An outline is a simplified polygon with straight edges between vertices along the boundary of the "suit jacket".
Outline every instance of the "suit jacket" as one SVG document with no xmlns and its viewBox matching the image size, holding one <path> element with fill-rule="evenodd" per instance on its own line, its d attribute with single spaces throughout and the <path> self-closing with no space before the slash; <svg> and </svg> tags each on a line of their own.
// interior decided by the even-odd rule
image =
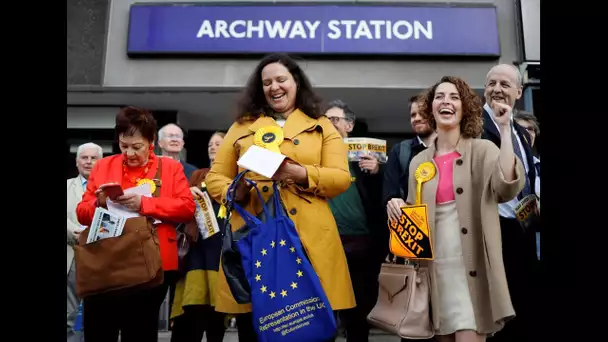
<svg viewBox="0 0 608 342">
<path fill-rule="evenodd" d="M 358 190 L 365 212 L 368 228 L 371 236 L 375 244 L 375 251 L 380 261 L 385 259 L 389 251 L 389 231 L 386 225 L 387 220 L 385 206 L 382 205 L 382 187 L 384 168 L 384 164 L 379 164 L 379 172 L 373 175 L 362 171 L 357 162 L 351 162 L 355 184 Z"/>
<path fill-rule="evenodd" d="M 531 139 L 530 134 L 513 119 L 512 124 L 520 139 L 526 155 L 526 159 L 529 169 L 527 176 L 529 180 L 532 191 L 535 189 L 536 175 L 534 164 L 534 157 L 530 143 Z M 484 108 L 483 112 L 484 128 L 481 138 L 492 141 L 499 149 L 501 142 L 500 134 L 488 112 Z"/>
<path fill-rule="evenodd" d="M 454 161 L 453 178 L 453 187 L 461 232 L 462 251 L 478 332 L 484 334 L 492 333 L 501 330 L 507 320 L 515 316 L 505 273 L 503 261 L 501 233 L 498 210 L 498 203 L 509 201 L 524 187 L 524 167 L 519 159 L 515 157 L 515 179 L 507 182 L 503 176 L 499 161 L 499 149 L 489 141 L 481 139 L 468 139 L 460 138 L 455 150 L 461 155 Z M 437 173 L 432 179 L 422 184 L 422 201 L 428 205 L 428 219 L 432 242 L 436 239 L 435 219 L 436 199 L 439 178 Z M 432 162 L 436 149 L 434 143 L 425 150 L 419 153 L 411 162 L 409 172 L 409 182 L 408 203 L 415 203 L 416 189 L 415 171 L 422 162 Z M 434 261 L 422 261 L 421 265 L 428 265 L 431 278 L 431 303 L 434 329 L 440 329 L 439 312 L 439 295 L 435 279 L 436 274 Z"/>
<path fill-rule="evenodd" d="M 139 215 L 152 217 L 162 221 L 156 227 L 160 248 L 163 270 L 168 271 L 178 269 L 178 252 L 175 226 L 179 223 L 184 223 L 190 221 L 194 215 L 195 203 L 184 174 L 183 168 L 179 162 L 170 158 L 162 158 L 162 167 L 160 193 L 159 197 L 142 197 Z M 123 181 L 123 154 L 118 154 L 101 159 L 95 164 L 88 181 L 87 188 L 82 200 L 76 209 L 79 222 L 85 225 L 90 225 L 96 209 L 97 196 L 93 193 L 104 183 L 117 182 L 126 189 L 126 185 Z M 153 179 L 159 166 L 158 158 L 151 166 L 146 178 Z"/>
<path fill-rule="evenodd" d="M 192 176 L 193 172 L 197 170 L 197 167 L 184 161 L 180 161 L 184 170 L 185 175 L 187 180 L 190 180 Z"/>
<path fill-rule="evenodd" d="M 67 271 L 68 273 L 74 256 L 73 246 L 76 242 L 74 234 L 75 230 L 80 230 L 80 224 L 78 221 L 76 213 L 76 207 L 81 200 L 84 193 L 84 190 L 82 185 L 83 177 L 79 175 L 78 177 L 72 178 L 67 180 Z"/>
</svg>

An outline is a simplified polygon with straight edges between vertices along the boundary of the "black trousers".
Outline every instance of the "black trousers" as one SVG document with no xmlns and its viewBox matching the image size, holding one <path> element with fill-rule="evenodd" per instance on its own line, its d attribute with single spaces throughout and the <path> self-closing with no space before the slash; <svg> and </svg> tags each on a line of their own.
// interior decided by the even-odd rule
<svg viewBox="0 0 608 342">
<path fill-rule="evenodd" d="M 171 338 L 171 342 L 201 342 L 206 333 L 206 341 L 211 342 L 222 342 L 226 329 L 225 320 L 227 315 L 215 311 L 213 306 L 207 305 L 190 305 L 184 307 L 184 313 L 173 320 L 174 321 Z"/>
<path fill-rule="evenodd" d="M 157 287 L 131 292 L 113 292 L 90 296 L 83 300 L 83 316 L 84 334 L 86 342 L 117 342 L 120 334 L 120 342 L 158 342 L 159 309 L 167 293 L 168 288 L 177 278 L 177 274 L 173 272 L 165 272 L 165 282 Z"/>
<path fill-rule="evenodd" d="M 338 314 L 346 332 L 346 338 L 347 342 L 367 342 L 370 329 L 371 328 L 367 320 L 368 315 L 376 304 L 379 290 L 378 277 L 381 267 L 382 259 L 371 256 L 375 255 L 373 242 L 369 236 L 341 236 L 341 238 L 344 248 L 351 279 L 351 281 L 357 305 L 355 308 L 339 311 Z"/>
<path fill-rule="evenodd" d="M 506 323 L 504 328 L 488 340 L 488 342 L 527 341 L 538 341 L 543 339 L 539 337 L 539 327 L 538 322 L 540 301 L 539 296 L 539 279 L 540 265 L 536 255 L 535 230 L 523 230 L 518 221 L 501 217 L 500 221 L 503 252 L 503 259 L 511 300 L 517 317 Z"/>
</svg>

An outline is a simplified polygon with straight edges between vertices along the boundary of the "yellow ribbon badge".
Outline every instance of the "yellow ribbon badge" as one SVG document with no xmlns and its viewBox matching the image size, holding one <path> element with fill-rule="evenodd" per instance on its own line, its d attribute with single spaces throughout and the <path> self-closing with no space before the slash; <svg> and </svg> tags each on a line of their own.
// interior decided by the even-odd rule
<svg viewBox="0 0 608 342">
<path fill-rule="evenodd" d="M 156 190 L 156 186 L 155 182 L 149 179 L 145 178 L 144 179 L 140 179 L 137 183 L 137 186 L 139 186 L 143 184 L 149 184 L 151 193 L 152 195 Z"/>
<path fill-rule="evenodd" d="M 430 162 L 422 162 L 418 167 L 415 172 L 415 178 L 417 182 L 416 197 L 416 205 L 420 205 L 422 202 L 422 183 L 426 182 L 430 180 L 435 176 L 436 172 L 434 164 Z"/>
<path fill-rule="evenodd" d="M 264 127 L 257 130 L 254 136 L 254 145 L 265 148 L 277 153 L 280 153 L 279 145 L 283 142 L 284 138 L 283 130 L 277 126 L 267 126 L 269 127 Z"/>
</svg>

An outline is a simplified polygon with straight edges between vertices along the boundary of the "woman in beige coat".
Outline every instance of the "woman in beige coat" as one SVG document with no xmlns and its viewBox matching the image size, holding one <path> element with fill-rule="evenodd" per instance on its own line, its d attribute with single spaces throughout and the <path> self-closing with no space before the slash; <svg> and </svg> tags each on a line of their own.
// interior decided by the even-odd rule
<svg viewBox="0 0 608 342">
<path fill-rule="evenodd" d="M 427 263 L 431 277 L 431 293 L 432 321 L 438 341 L 453 341 L 460 342 L 485 341 L 486 336 L 500 330 L 508 320 L 515 315 L 510 298 L 502 260 L 501 237 L 497 204 L 515 197 L 524 185 L 524 170 L 521 162 L 514 154 L 511 138 L 511 108 L 497 100 L 494 110 L 502 139 L 500 150 L 488 140 L 476 139 L 482 132 L 482 106 L 478 97 L 464 81 L 455 77 L 443 77 L 427 94 L 421 106 L 422 115 L 427 119 L 431 127 L 437 130 L 437 138 L 430 147 L 416 156 L 411 163 L 408 203 L 415 203 L 416 185 L 415 172 L 422 163 L 432 163 L 436 171 L 435 176 L 422 185 L 422 202 L 428 204 L 428 216 L 434 252 L 434 260 Z"/>
</svg>

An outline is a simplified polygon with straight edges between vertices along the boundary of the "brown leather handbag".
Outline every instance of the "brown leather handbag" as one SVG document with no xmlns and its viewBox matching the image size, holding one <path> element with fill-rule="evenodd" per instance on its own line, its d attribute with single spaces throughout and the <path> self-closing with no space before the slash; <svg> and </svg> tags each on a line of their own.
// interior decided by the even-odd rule
<svg viewBox="0 0 608 342">
<path fill-rule="evenodd" d="M 428 339 L 434 336 L 430 313 L 430 278 L 427 268 L 412 264 L 402 265 L 391 263 L 383 263 L 379 278 L 379 291 L 377 303 L 367 318 L 369 323 L 380 329 L 407 339 Z"/>
<path fill-rule="evenodd" d="M 76 290 L 78 297 L 83 298 L 91 295 L 115 291 L 122 291 L 135 290 L 157 286 L 163 283 L 164 279 L 158 237 L 151 217 L 127 218 L 121 236 L 103 239 L 92 243 L 86 243 L 90 228 L 85 229 L 79 236 L 79 244 L 75 246 Z M 152 197 L 158 197 L 160 190 L 161 162 L 162 158 L 158 158 L 159 162 L 155 179 L 156 189 Z"/>
</svg>

